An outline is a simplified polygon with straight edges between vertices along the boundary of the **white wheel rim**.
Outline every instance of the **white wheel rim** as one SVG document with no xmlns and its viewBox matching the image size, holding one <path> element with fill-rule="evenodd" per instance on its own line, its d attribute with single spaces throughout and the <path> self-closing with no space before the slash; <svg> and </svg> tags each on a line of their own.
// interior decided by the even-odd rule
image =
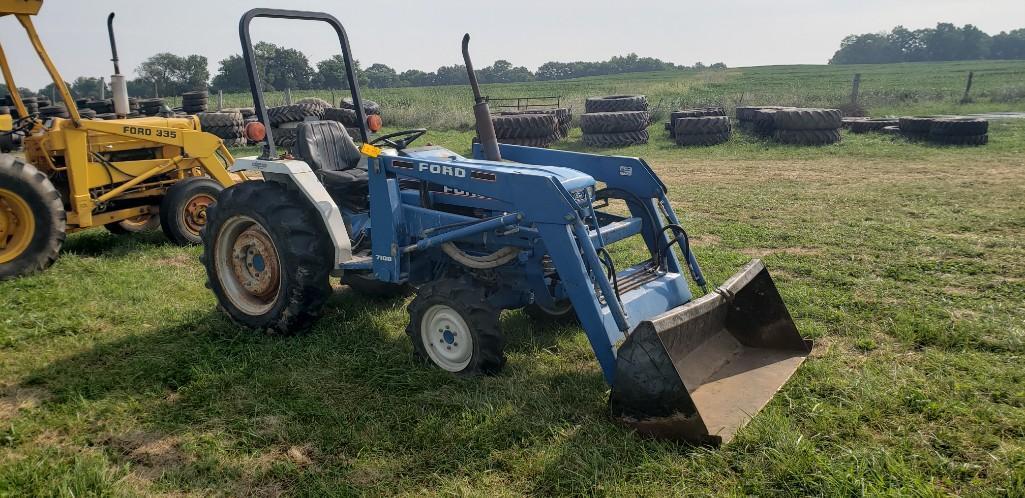
<svg viewBox="0 0 1025 498">
<path fill-rule="evenodd" d="M 448 306 L 439 304 L 431 306 L 424 315 L 420 323 L 421 339 L 429 356 L 434 363 L 443 369 L 452 372 L 460 372 L 468 366 L 473 356 L 473 338 L 463 317 L 454 309 Z"/>
</svg>

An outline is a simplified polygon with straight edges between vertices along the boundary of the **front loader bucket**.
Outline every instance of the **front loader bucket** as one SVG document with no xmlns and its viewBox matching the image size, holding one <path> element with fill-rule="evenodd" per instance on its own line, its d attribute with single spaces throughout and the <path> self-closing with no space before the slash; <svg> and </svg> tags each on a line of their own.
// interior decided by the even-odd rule
<svg viewBox="0 0 1025 498">
<path fill-rule="evenodd" d="M 810 352 L 811 343 L 802 339 L 764 264 L 757 258 L 713 292 L 638 325 L 618 349 L 616 375 L 610 397 L 611 415 L 642 434 L 653 437 L 715 445 L 726 443 L 766 404 L 792 375 Z"/>
</svg>

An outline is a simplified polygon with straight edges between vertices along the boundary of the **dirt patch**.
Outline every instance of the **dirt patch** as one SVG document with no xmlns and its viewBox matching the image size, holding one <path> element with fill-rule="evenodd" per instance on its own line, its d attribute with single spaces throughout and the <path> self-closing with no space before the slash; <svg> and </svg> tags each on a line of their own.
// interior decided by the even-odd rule
<svg viewBox="0 0 1025 498">
<path fill-rule="evenodd" d="M 689 241 L 692 246 L 699 247 L 711 246 L 718 245 L 722 241 L 721 237 L 710 234 L 706 234 L 708 235 L 692 236 L 689 237 Z"/>
<path fill-rule="evenodd" d="M 178 437 L 138 431 L 111 436 L 107 444 L 117 450 L 134 464 L 132 470 L 141 477 L 147 480 L 155 480 L 161 476 L 167 471 L 190 463 L 192 459 L 181 450 L 181 444 Z"/>
<path fill-rule="evenodd" d="M 198 260 L 192 256 L 185 254 L 177 254 L 173 256 L 165 258 L 162 258 L 157 262 L 161 265 L 173 266 L 181 268 L 188 267 L 194 267 L 199 264 Z"/>
<path fill-rule="evenodd" d="M 783 248 L 748 248 L 739 250 L 741 253 L 751 257 L 762 258 L 771 255 L 781 254 L 807 256 L 813 256 L 821 254 L 822 250 L 818 248 L 802 247 L 787 247 Z"/>
<path fill-rule="evenodd" d="M 18 416 L 20 411 L 34 409 L 51 397 L 48 392 L 40 388 L 20 387 L 12 387 L 0 391 L 0 422 L 6 422 Z"/>
</svg>

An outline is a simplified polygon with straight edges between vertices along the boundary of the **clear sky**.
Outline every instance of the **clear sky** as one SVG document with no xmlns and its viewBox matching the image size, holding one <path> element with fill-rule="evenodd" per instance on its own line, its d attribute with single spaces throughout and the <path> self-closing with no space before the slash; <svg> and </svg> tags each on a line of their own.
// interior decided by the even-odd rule
<svg viewBox="0 0 1025 498">
<path fill-rule="evenodd" d="M 255 6 L 326 11 L 341 19 L 349 34 L 354 54 L 365 66 L 380 61 L 400 71 L 412 68 L 431 71 L 439 66 L 462 63 L 458 45 L 464 32 L 473 34 L 472 52 L 477 66 L 482 67 L 499 58 L 534 69 L 546 61 L 601 60 L 631 52 L 683 64 L 723 62 L 731 67 L 775 64 L 826 63 L 846 34 L 887 30 L 900 23 L 909 28 L 933 27 L 937 22 L 972 23 L 990 34 L 1025 27 L 1025 0 L 614 0 L 424 0 L 364 1 L 314 0 L 47 0 L 36 22 L 46 46 L 67 81 L 81 75 L 104 76 L 112 72 L 104 19 L 111 10 L 117 13 L 115 24 L 123 72 L 133 76 L 137 63 L 157 52 L 206 55 L 213 75 L 221 58 L 240 51 L 237 27 L 242 12 Z M 328 28 L 289 21 L 254 21 L 254 37 L 303 50 L 312 64 L 339 52 Z M 0 18 L 0 38 L 14 69 L 18 86 L 39 89 L 49 80 L 13 18 Z"/>
</svg>

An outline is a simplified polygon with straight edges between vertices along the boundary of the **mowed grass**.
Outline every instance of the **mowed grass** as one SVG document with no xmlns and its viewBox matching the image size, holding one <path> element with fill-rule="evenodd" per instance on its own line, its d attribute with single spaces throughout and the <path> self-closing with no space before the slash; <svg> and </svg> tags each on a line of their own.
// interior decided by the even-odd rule
<svg viewBox="0 0 1025 498">
<path fill-rule="evenodd" d="M 606 418 L 607 387 L 579 328 L 539 326 L 517 310 L 502 314 L 510 362 L 499 376 L 462 380 L 413 360 L 405 332 L 405 300 L 367 301 L 339 285 L 320 322 L 306 336 L 260 336 L 235 327 L 217 311 L 195 248 L 171 247 L 159 233 L 120 237 L 96 229 L 70 236 L 58 264 L 44 274 L 0 284 L 0 496 L 159 495 L 580 495 L 1025 495 L 1025 156 L 1025 121 L 993 123 L 990 146 L 975 148 L 939 147 L 882 135 L 848 135 L 835 146 L 793 148 L 737 134 L 728 144 L 709 148 L 678 148 L 655 125 L 650 144 L 602 152 L 646 157 L 666 182 L 710 281 L 721 282 L 752 257 L 764 258 L 803 335 L 816 341 L 813 356 L 731 445 L 715 450 L 642 439 Z M 466 154 L 471 133 L 452 130 L 431 133 L 423 139 Z M 583 151 L 577 130 L 562 147 Z M 634 246 L 615 251 L 620 260 L 638 256 Z"/>
</svg>

